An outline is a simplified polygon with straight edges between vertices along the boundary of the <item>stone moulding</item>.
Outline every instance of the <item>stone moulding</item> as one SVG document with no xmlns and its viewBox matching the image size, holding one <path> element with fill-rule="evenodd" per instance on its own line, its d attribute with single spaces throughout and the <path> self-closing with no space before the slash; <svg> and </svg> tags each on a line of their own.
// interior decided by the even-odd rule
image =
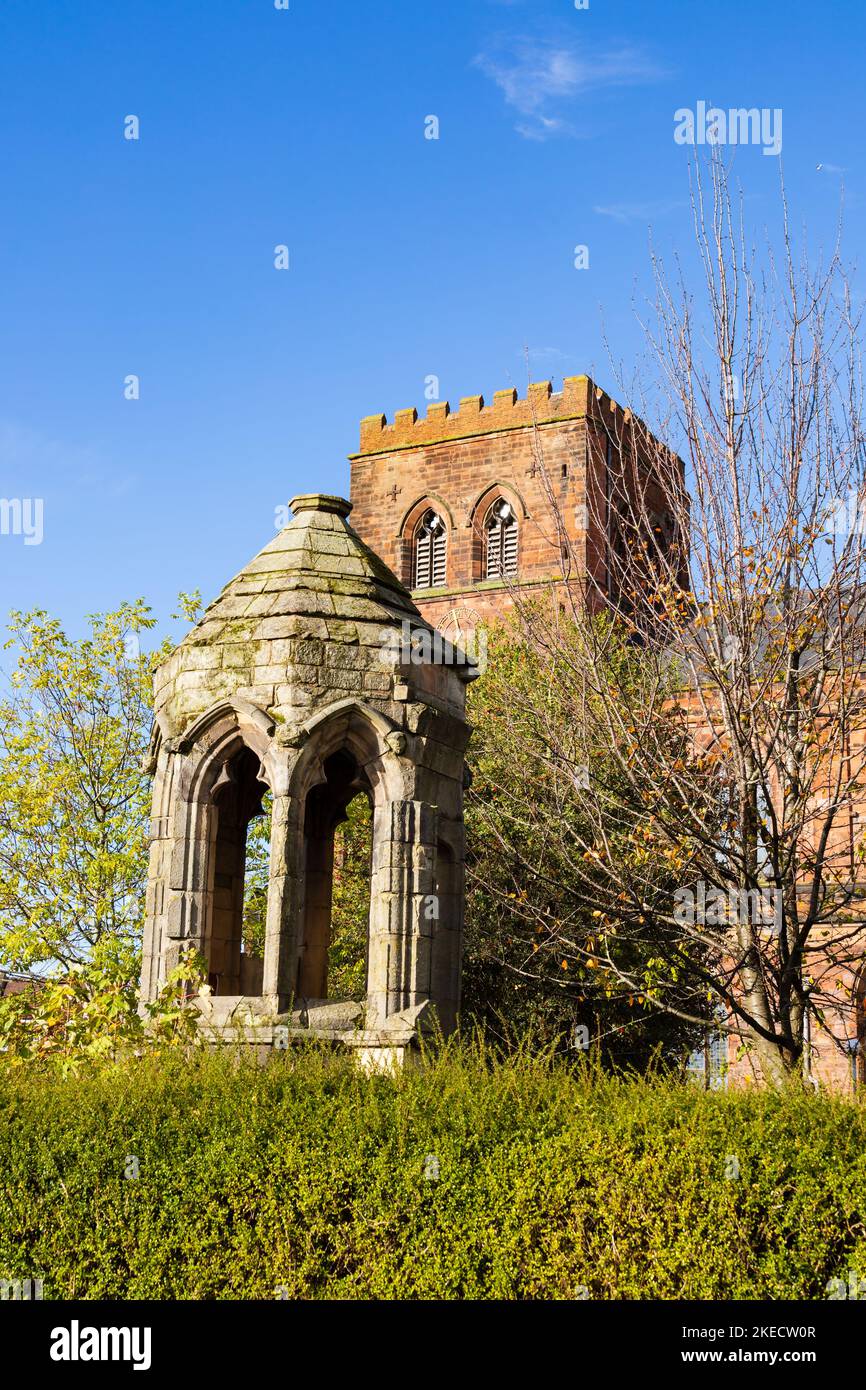
<svg viewBox="0 0 866 1390">
<path fill-rule="evenodd" d="M 235 698 L 218 701 L 202 714 L 193 720 L 177 738 L 176 743 L 178 751 L 185 753 L 189 752 L 201 736 L 208 728 L 226 718 L 231 718 L 234 714 L 240 728 L 246 722 L 254 728 L 265 738 L 270 738 L 275 728 L 275 721 L 262 709 L 248 701 Z"/>
</svg>

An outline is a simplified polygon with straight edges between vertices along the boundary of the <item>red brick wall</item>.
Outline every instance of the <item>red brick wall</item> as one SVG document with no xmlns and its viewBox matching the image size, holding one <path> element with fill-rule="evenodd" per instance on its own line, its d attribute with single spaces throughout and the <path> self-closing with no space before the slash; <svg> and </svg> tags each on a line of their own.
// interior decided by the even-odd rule
<svg viewBox="0 0 866 1390">
<path fill-rule="evenodd" d="M 435 627 L 449 626 L 457 616 L 463 627 L 507 613 L 516 596 L 563 577 L 560 525 L 567 536 L 571 579 L 581 583 L 589 572 L 598 584 L 606 583 L 605 462 L 608 440 L 628 444 L 630 415 L 585 377 L 566 378 L 561 392 L 553 393 L 550 381 L 530 386 L 525 400 L 513 390 L 497 392 L 488 407 L 480 396 L 464 398 L 454 413 L 446 403 L 432 403 L 423 419 L 413 409 L 398 411 L 391 426 L 381 414 L 362 420 L 359 452 L 351 457 L 351 525 L 411 588 L 411 538 L 414 526 L 429 504 L 443 516 L 448 530 L 446 585 L 440 589 L 413 591 L 421 612 Z M 519 523 L 518 580 L 482 580 L 483 529 L 488 507 L 500 495 L 512 502 Z M 826 1036 L 814 1035 L 816 1078 L 841 1090 L 850 1087 L 850 1060 L 837 1051 Z M 729 1045 L 730 1083 L 738 1085 L 753 1079 L 753 1062 L 738 1054 L 736 1039 Z M 849 1003 L 855 983 L 848 971 L 839 986 L 840 1009 L 847 1016 L 840 1032 L 852 1027 Z M 655 442 L 640 429 L 637 435 L 651 451 Z M 651 500 L 661 508 L 665 500 L 659 495 Z"/>
<path fill-rule="evenodd" d="M 462 399 L 459 410 L 452 413 L 447 403 L 432 403 L 425 418 L 419 419 L 414 410 L 398 412 L 390 427 L 380 415 L 362 421 L 360 452 L 351 458 L 352 526 L 411 588 L 411 539 L 415 524 L 429 504 L 445 518 L 448 534 L 445 588 L 413 593 L 424 615 L 438 627 L 458 608 L 467 607 L 484 619 L 508 610 L 516 591 L 562 576 L 561 540 L 556 519 L 558 512 L 573 553 L 585 564 L 585 527 L 580 505 L 584 501 L 587 416 L 594 388 L 587 377 L 567 378 L 560 393 L 553 393 L 550 381 L 530 387 L 527 399 L 518 399 L 515 391 L 497 392 L 492 405 L 485 407 L 481 396 Z M 518 581 L 483 580 L 483 527 L 489 507 L 501 495 L 510 500 L 518 519 Z"/>
<path fill-rule="evenodd" d="M 565 378 L 561 392 L 553 393 L 551 381 L 529 385 L 526 399 L 519 399 L 515 390 L 498 391 L 488 407 L 480 396 L 466 397 L 454 413 L 446 402 L 431 404 L 424 419 L 413 409 L 398 411 L 390 426 L 380 414 L 362 420 L 359 452 L 351 457 L 352 526 L 411 589 L 412 583 L 412 540 L 415 526 L 429 505 L 443 516 L 448 532 L 446 584 L 438 589 L 413 591 L 416 602 L 433 626 L 443 626 L 457 609 L 484 619 L 507 613 L 517 594 L 530 594 L 533 587 L 566 577 L 583 586 L 588 573 L 600 584 L 606 583 L 605 466 L 607 446 L 631 448 L 630 415 L 585 376 Z M 486 581 L 483 576 L 484 526 L 489 507 L 500 495 L 510 501 L 519 520 L 518 579 Z M 651 450 L 656 443 L 644 433 Z"/>
</svg>

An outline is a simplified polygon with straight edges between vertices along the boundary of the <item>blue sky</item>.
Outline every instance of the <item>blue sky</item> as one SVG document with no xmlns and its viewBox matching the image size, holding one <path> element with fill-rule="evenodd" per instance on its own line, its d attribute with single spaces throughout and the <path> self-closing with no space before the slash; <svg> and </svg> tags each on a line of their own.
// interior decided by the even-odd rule
<svg viewBox="0 0 866 1390">
<path fill-rule="evenodd" d="M 85 614 L 142 594 L 166 618 L 179 588 L 212 596 L 273 534 L 275 509 L 300 490 L 348 491 L 348 463 L 362 415 L 424 404 L 425 378 L 437 375 L 442 399 L 504 388 L 534 380 L 588 372 L 609 383 L 607 348 L 628 367 L 643 349 L 635 312 L 648 267 L 648 226 L 663 253 L 689 246 L 687 151 L 673 141 L 674 111 L 698 102 L 783 109 L 783 166 L 796 222 L 805 221 L 812 245 L 832 240 L 844 170 L 847 251 L 853 259 L 863 241 L 864 8 L 852 0 L 729 0 L 722 6 L 687 0 L 592 0 L 585 11 L 567 0 L 294 0 L 282 11 L 270 0 L 4 0 L 0 13 L 0 122 L 3 162 L 0 231 L 0 497 L 44 498 L 43 543 L 0 533 L 0 610 L 45 606 L 78 632 Z M 779 160 L 749 146 L 735 160 L 756 229 L 777 226 Z M 589 270 L 573 267 L 574 245 L 589 246 Z M 290 270 L 274 269 L 274 247 L 289 246 Z M 124 399 L 124 379 L 139 376 L 140 399 Z M 138 141 L 123 138 L 128 115 L 141 121 Z M 438 117 L 439 139 L 425 139 L 425 117 Z"/>
</svg>

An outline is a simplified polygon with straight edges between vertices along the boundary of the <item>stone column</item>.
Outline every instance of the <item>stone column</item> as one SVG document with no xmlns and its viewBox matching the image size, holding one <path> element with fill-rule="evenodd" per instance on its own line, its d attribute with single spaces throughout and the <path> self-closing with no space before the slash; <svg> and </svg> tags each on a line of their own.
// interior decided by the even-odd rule
<svg viewBox="0 0 866 1390">
<path fill-rule="evenodd" d="M 162 958 L 167 936 L 167 887 L 169 875 L 172 841 L 173 817 L 173 773 L 175 759 L 162 747 L 159 752 L 154 777 L 152 800 L 152 813 L 149 826 L 149 847 L 148 880 L 146 892 L 146 914 L 142 955 L 141 1004 L 151 1002 L 156 998 L 162 978 Z"/>
<path fill-rule="evenodd" d="M 211 805 L 177 798 L 174 809 L 174 824 L 167 883 L 166 937 L 163 950 L 162 979 L 177 964 L 182 952 L 190 946 L 207 957 L 209 944 L 208 935 L 211 917 L 213 854 L 217 823 L 216 808 Z"/>
<path fill-rule="evenodd" d="M 211 845 L 215 834 L 215 818 L 210 807 L 186 799 L 183 788 L 186 766 L 184 756 L 170 748 L 160 751 L 153 806 L 157 812 L 152 821 L 148 894 L 148 925 L 145 936 L 143 968 L 144 998 L 151 1001 L 188 946 L 204 951 L 206 925 L 209 919 Z"/>
<path fill-rule="evenodd" d="M 432 941 L 437 922 L 432 914 L 438 814 L 436 806 L 418 801 L 391 801 L 375 810 L 374 821 L 371 890 L 370 945 L 367 1027 L 379 1027 L 387 1017 L 430 999 L 432 986 Z"/>
<path fill-rule="evenodd" d="M 262 993 L 273 1012 L 282 1012 L 289 1008 L 296 992 L 299 933 L 302 904 L 302 865 L 299 861 L 299 831 L 297 805 L 290 796 L 274 794 L 272 805 L 272 826 L 269 881 Z"/>
</svg>

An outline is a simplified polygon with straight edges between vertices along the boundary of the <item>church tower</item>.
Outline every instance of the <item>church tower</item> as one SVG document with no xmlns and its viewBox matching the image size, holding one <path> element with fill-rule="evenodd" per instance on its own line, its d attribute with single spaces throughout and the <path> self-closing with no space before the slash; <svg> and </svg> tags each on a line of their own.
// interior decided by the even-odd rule
<svg viewBox="0 0 866 1390">
<path fill-rule="evenodd" d="M 497 391 L 488 406 L 481 395 L 462 398 L 456 412 L 445 402 L 430 403 L 425 419 L 412 409 L 398 411 L 390 425 L 381 413 L 362 419 L 359 451 L 350 457 L 353 524 L 361 536 L 392 567 L 429 623 L 458 642 L 479 623 L 507 614 L 517 600 L 554 581 L 576 583 L 611 593 L 610 548 L 616 541 L 610 481 L 614 456 L 629 448 L 639 457 L 664 447 L 630 414 L 585 376 L 565 378 L 561 392 L 554 392 L 550 381 L 530 385 L 525 400 L 513 389 Z M 657 497 L 659 525 L 665 525 L 664 497 Z"/>
</svg>

